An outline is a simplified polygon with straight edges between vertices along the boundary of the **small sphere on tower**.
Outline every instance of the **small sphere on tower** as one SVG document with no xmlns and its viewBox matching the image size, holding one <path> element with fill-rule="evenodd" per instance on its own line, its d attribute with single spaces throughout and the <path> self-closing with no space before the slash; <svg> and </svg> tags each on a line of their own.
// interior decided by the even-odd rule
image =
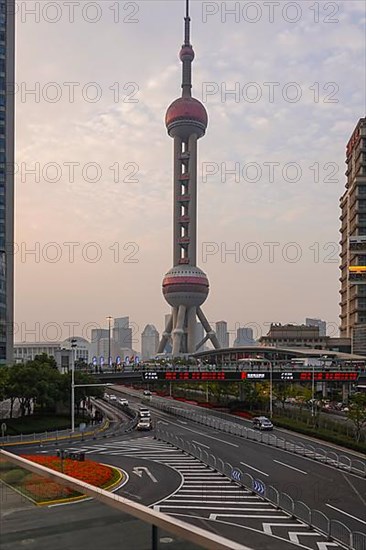
<svg viewBox="0 0 366 550">
<path fill-rule="evenodd" d="M 187 61 L 193 61 L 195 57 L 194 51 L 192 47 L 188 45 L 183 45 L 180 51 L 179 57 L 182 62 Z"/>
</svg>

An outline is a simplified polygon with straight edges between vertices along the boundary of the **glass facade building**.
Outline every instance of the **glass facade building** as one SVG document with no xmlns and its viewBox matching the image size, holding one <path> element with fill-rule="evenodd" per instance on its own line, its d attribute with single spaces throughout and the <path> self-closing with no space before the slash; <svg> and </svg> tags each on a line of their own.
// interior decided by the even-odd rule
<svg viewBox="0 0 366 550">
<path fill-rule="evenodd" d="M 13 296 L 14 262 L 13 248 L 14 236 L 14 94 L 15 30 L 14 14 L 15 6 L 15 0 L 0 0 L 0 363 L 10 363 L 13 359 L 13 306 L 14 300 Z"/>
</svg>

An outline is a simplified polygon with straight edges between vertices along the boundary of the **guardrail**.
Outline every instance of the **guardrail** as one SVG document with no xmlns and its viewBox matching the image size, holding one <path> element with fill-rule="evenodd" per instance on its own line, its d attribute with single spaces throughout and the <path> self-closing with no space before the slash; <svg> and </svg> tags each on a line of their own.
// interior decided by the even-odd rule
<svg viewBox="0 0 366 550">
<path fill-rule="evenodd" d="M 227 539 L 216 534 L 174 518 L 128 499 L 81 481 L 57 471 L 55 471 L 3 450 L 0 450 L 0 458 L 14 463 L 17 467 L 24 468 L 32 472 L 89 496 L 121 512 L 129 515 L 151 526 L 150 546 L 151 550 L 157 550 L 160 546 L 158 532 L 159 528 L 163 532 L 168 532 L 180 538 L 198 545 L 202 548 L 209 550 L 252 550 L 251 548 L 233 541 Z"/>
<path fill-rule="evenodd" d="M 56 441 L 56 442 L 68 439 L 81 440 L 88 436 L 94 435 L 108 428 L 109 422 L 105 419 L 100 422 L 92 424 L 88 424 L 84 430 L 79 432 L 72 432 L 71 429 L 48 431 L 30 434 L 22 434 L 14 436 L 8 436 L 0 437 L 0 445 L 14 445 L 18 443 L 22 444 L 31 443 L 37 443 L 42 444 L 48 441 Z"/>
<path fill-rule="evenodd" d="M 184 408 L 180 408 L 160 398 L 151 397 L 150 402 L 157 408 L 175 416 L 186 418 L 194 422 L 211 427 L 219 431 L 224 432 L 250 440 L 279 448 L 298 455 L 305 456 L 312 459 L 349 472 L 362 477 L 366 477 L 366 462 L 337 453 L 333 451 L 326 451 L 325 449 L 308 444 L 296 443 L 296 444 L 268 432 L 258 431 L 236 423 L 225 420 L 216 416 L 209 415 Z"/>
<path fill-rule="evenodd" d="M 328 540 L 334 540 L 352 550 L 366 550 L 366 534 L 361 532 L 353 532 L 343 523 L 333 519 L 328 518 L 323 512 L 309 508 L 304 502 L 293 499 L 290 495 L 281 492 L 271 485 L 266 485 L 261 479 L 256 479 L 249 473 L 229 463 L 201 448 L 198 444 L 194 444 L 162 428 L 158 422 L 156 433 L 156 438 L 171 444 L 185 452 L 193 456 L 209 467 L 256 494 L 285 512 L 291 517 L 298 519 L 326 536 Z"/>
</svg>

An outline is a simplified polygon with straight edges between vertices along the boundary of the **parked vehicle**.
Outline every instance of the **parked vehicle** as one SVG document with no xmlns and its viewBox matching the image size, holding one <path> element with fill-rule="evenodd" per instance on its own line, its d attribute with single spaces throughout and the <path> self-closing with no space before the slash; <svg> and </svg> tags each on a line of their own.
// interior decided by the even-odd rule
<svg viewBox="0 0 366 550">
<path fill-rule="evenodd" d="M 110 400 L 113 401 L 117 401 L 117 399 L 116 395 L 112 394 L 110 396 Z"/>
<path fill-rule="evenodd" d="M 151 391 L 147 390 L 144 390 L 143 395 L 147 396 L 151 396 L 152 395 Z"/>
<path fill-rule="evenodd" d="M 259 417 L 255 417 L 253 420 L 253 428 L 258 429 L 262 431 L 267 430 L 273 430 L 273 424 L 267 417 L 261 416 Z"/>
</svg>

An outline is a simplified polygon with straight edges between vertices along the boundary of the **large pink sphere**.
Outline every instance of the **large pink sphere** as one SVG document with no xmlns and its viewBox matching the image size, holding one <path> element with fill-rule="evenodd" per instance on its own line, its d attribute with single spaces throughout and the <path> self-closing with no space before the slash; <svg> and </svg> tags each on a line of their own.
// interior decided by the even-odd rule
<svg viewBox="0 0 366 550">
<path fill-rule="evenodd" d="M 164 296 L 169 305 L 176 307 L 183 304 L 187 307 L 202 305 L 206 299 L 209 291 L 209 282 L 204 272 L 197 267 L 188 265 L 184 266 L 175 266 L 164 276 L 162 287 Z"/>
</svg>

